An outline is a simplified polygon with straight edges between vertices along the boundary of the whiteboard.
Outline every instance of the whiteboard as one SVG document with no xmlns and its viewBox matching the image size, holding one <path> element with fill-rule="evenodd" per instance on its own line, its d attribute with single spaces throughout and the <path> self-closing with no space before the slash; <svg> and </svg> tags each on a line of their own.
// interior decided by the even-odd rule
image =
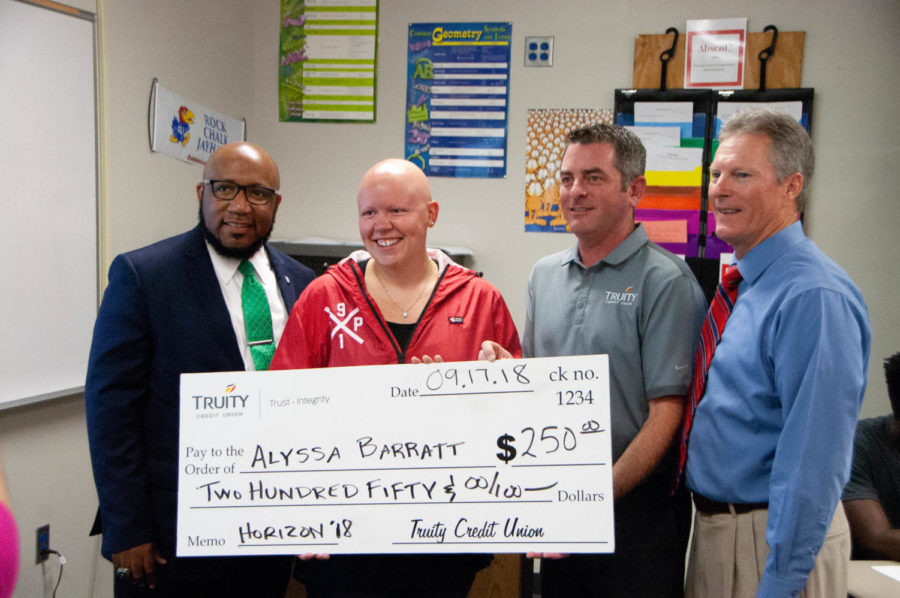
<svg viewBox="0 0 900 598">
<path fill-rule="evenodd" d="M 73 8 L 73 15 L 13 0 L 0 0 L 0 211 L 3 229 L 0 233 L 0 369 L 0 409 L 78 392 L 83 388 L 92 331 L 98 305 L 97 155 L 95 73 L 95 25 L 93 15 Z"/>
</svg>

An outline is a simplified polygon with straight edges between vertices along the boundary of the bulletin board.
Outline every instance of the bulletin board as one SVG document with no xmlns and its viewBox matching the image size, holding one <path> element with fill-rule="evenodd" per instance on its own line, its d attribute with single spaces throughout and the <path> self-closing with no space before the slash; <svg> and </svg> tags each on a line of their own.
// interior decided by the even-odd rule
<svg viewBox="0 0 900 598">
<path fill-rule="evenodd" d="M 805 32 L 778 32 L 775 53 L 767 60 L 766 73 L 766 89 L 800 88 Z M 673 34 L 648 34 L 636 36 L 634 48 L 633 81 L 632 86 L 637 89 L 659 88 L 661 72 L 660 54 L 672 47 Z M 745 89 L 758 89 L 760 85 L 760 62 L 758 58 L 759 53 L 771 44 L 773 34 L 762 32 L 750 32 L 747 37 L 745 69 Z M 684 77 L 685 51 L 684 35 L 678 35 L 674 54 L 668 62 L 666 74 L 666 89 L 683 89 Z"/>
</svg>

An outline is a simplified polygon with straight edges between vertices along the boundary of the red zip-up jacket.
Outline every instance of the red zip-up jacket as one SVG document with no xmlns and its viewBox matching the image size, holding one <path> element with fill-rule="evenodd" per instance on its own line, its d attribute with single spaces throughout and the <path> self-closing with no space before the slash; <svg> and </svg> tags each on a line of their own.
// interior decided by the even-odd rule
<svg viewBox="0 0 900 598">
<path fill-rule="evenodd" d="M 457 264 L 439 250 L 429 250 L 429 256 L 437 262 L 440 274 L 434 290 L 417 323 L 406 352 L 399 346 L 376 303 L 366 289 L 362 270 L 358 262 L 369 258 L 368 252 L 358 251 L 330 268 L 307 287 L 293 307 L 271 365 L 271 370 L 406 363 L 413 357 L 440 355 L 445 362 L 476 360 L 483 340 L 494 340 L 517 357 L 521 357 L 521 346 L 513 320 L 499 291 L 472 271 Z"/>
</svg>

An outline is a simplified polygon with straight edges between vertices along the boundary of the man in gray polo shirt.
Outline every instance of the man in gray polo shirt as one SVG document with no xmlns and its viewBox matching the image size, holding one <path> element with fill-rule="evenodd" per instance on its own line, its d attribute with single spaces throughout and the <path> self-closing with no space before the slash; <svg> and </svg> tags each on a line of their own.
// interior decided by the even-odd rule
<svg viewBox="0 0 900 598">
<path fill-rule="evenodd" d="M 690 521 L 689 497 L 683 492 L 670 497 L 675 461 L 670 450 L 681 422 L 684 397 L 689 390 L 692 363 L 707 305 L 701 290 L 685 262 L 650 241 L 642 225 L 634 223 L 634 210 L 646 189 L 644 147 L 634 134 L 618 126 L 596 125 L 571 131 L 560 171 L 560 203 L 568 224 L 578 241 L 576 246 L 536 262 L 528 284 L 523 350 L 526 357 L 592 354 L 609 354 L 616 551 L 610 555 L 574 555 L 542 559 L 542 596 L 682 596 L 684 558 Z M 503 357 L 501 348 L 485 342 L 483 357 Z"/>
</svg>

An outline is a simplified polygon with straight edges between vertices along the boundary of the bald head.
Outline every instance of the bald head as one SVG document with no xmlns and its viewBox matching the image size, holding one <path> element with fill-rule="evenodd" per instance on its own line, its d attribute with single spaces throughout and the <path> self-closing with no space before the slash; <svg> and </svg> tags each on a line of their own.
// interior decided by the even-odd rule
<svg viewBox="0 0 900 598">
<path fill-rule="evenodd" d="M 361 180 L 358 197 L 375 192 L 379 189 L 387 193 L 389 189 L 402 190 L 404 194 L 412 197 L 424 204 L 428 204 L 431 200 L 430 187 L 427 178 L 420 168 L 408 161 L 400 159 L 388 159 L 377 163 L 368 170 Z"/>
<path fill-rule="evenodd" d="M 238 142 L 223 145 L 212 154 L 203 170 L 203 181 L 197 185 L 196 190 L 200 208 L 200 225 L 208 242 L 219 253 L 227 257 L 242 259 L 252 256 L 266 241 L 271 233 L 281 197 L 277 192 L 280 182 L 277 165 L 264 149 L 252 143 Z M 214 193 L 214 184 L 220 191 Z"/>
<path fill-rule="evenodd" d="M 203 178 L 208 180 L 222 178 L 221 173 L 235 165 L 240 164 L 244 169 L 252 171 L 260 180 L 256 183 L 277 190 L 280 186 L 280 178 L 278 168 L 275 162 L 265 149 L 255 144 L 248 142 L 234 142 L 219 147 L 210 157 L 203 170 Z"/>
</svg>

